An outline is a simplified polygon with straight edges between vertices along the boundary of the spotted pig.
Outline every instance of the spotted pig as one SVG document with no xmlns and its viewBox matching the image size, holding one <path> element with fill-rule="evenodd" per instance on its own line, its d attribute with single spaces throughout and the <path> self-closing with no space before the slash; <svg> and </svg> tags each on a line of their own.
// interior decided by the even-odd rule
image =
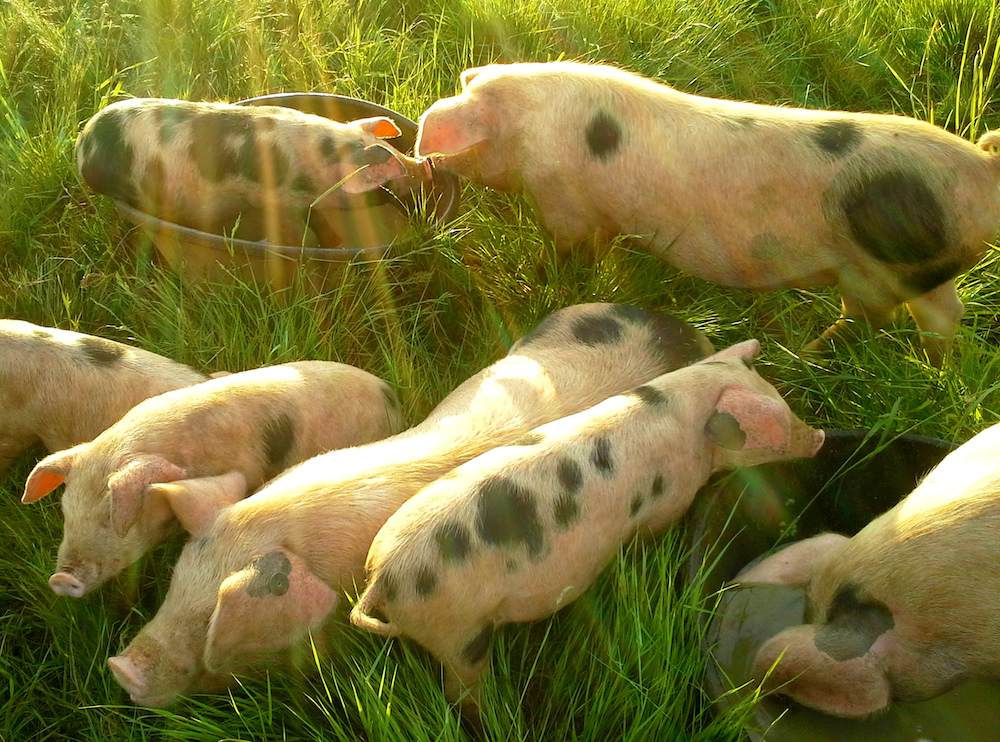
<svg viewBox="0 0 1000 742">
<path fill-rule="evenodd" d="M 386 441 L 316 457 L 274 481 L 248 499 L 205 516 L 182 553 L 163 606 L 120 656 L 109 658 L 109 666 L 136 704 L 163 707 L 181 693 L 215 689 L 231 682 L 230 672 L 258 663 L 262 654 L 286 649 L 328 620 L 343 590 L 356 591 L 372 538 L 390 515 L 416 491 L 458 465 L 495 446 L 508 443 L 539 424 L 567 415 L 708 354 L 710 346 L 702 335 L 677 319 L 621 305 L 589 304 L 558 310 L 512 347 L 508 355 L 463 383 L 440 403 L 423 423 Z"/>
<path fill-rule="evenodd" d="M 984 135 L 978 147 L 935 126 L 907 117 L 774 107 L 694 96 L 613 67 L 566 62 L 488 65 L 461 73 L 462 94 L 435 102 L 421 117 L 416 152 L 439 167 L 495 189 L 528 191 L 542 220 L 562 250 L 589 239 L 601 243 L 614 234 L 639 235 L 653 252 L 679 269 L 721 285 L 764 290 L 837 284 L 842 292 L 843 317 L 810 347 L 819 350 L 850 320 L 865 320 L 875 327 L 886 326 L 900 302 L 908 305 L 932 362 L 938 363 L 951 345 L 963 310 L 953 278 L 980 260 L 1000 228 L 1000 131 Z"/>
<path fill-rule="evenodd" d="M 251 240 L 265 239 L 276 245 L 298 245 L 315 242 L 324 247 L 336 247 L 341 240 L 324 214 L 362 204 L 384 202 L 392 198 L 383 186 L 404 194 L 429 177 L 429 170 L 380 140 L 400 135 L 397 125 L 387 116 L 363 119 L 346 124 L 288 108 L 160 99 L 133 99 L 110 105 L 91 118 L 78 138 L 76 148 L 78 168 L 83 180 L 94 190 L 120 200 L 144 212 L 189 228 Z"/>
<path fill-rule="evenodd" d="M 39 442 L 50 452 L 64 449 L 92 439 L 115 422 L 131 408 L 146 398 L 202 382 L 206 377 L 187 366 L 147 351 L 102 338 L 10 319 L 0 319 L 0 473 L 6 470 L 14 458 Z"/>
<path fill-rule="evenodd" d="M 223 486 L 230 501 L 241 498 L 292 465 L 330 449 L 370 442 L 398 432 L 403 424 L 395 395 L 385 382 L 357 368 L 334 362 L 306 361 L 256 369 L 206 381 L 194 387 L 162 394 L 142 402 L 92 441 L 50 455 L 38 463 L 27 480 L 22 502 L 35 502 L 65 482 L 62 507 L 65 518 L 64 537 L 59 549 L 57 570 L 48 581 L 57 594 L 80 597 L 132 563 L 167 536 L 176 516 L 183 522 L 190 512 L 211 506 Z"/>
<path fill-rule="evenodd" d="M 448 696 L 455 701 L 467 689 L 470 704 L 478 700 L 478 678 L 488 661 L 491 637 L 500 623 L 541 619 L 573 601 L 593 582 L 625 541 L 640 533 L 658 533 L 684 515 L 696 493 L 714 471 L 815 454 L 825 438 L 822 431 L 811 429 L 793 414 L 774 388 L 745 365 L 760 350 L 757 341 L 748 341 L 711 356 L 709 360 L 662 376 L 577 414 L 543 425 L 512 445 L 487 452 L 423 489 L 390 517 L 374 539 L 367 560 L 368 586 L 350 614 L 355 625 L 386 636 L 404 635 L 417 640 L 445 665 Z"/>
<path fill-rule="evenodd" d="M 740 583 L 777 583 L 807 587 L 807 624 L 791 627 L 768 640 L 759 650 L 754 662 L 754 677 L 770 689 L 808 707 L 840 717 L 864 717 L 886 709 L 890 703 L 928 700 L 970 677 L 1000 677 L 1000 609 L 1000 466 L 996 463 L 1000 444 L 1000 424 L 978 434 L 946 457 L 909 496 L 850 538 L 829 533 L 791 545 L 737 578 Z"/>
</svg>

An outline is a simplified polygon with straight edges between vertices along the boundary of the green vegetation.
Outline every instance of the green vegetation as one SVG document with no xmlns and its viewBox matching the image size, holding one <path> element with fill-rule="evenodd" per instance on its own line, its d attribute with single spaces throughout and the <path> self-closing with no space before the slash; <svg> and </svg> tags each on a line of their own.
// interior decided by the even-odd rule
<svg viewBox="0 0 1000 742">
<path fill-rule="evenodd" d="M 409 423 L 417 422 L 457 384 L 504 353 L 508 344 L 553 309 L 583 301 L 617 301 L 674 312 L 702 328 L 719 348 L 752 336 L 764 343 L 760 372 L 777 385 L 800 416 L 816 426 L 915 432 L 961 442 L 998 419 L 1000 282 L 994 253 L 958 282 L 967 309 L 955 354 L 940 371 L 925 364 L 909 317 L 883 333 L 864 328 L 824 366 L 805 361 L 795 353 L 840 313 L 835 290 L 756 293 L 720 288 L 686 276 L 624 243 L 595 264 L 582 254 L 559 266 L 524 200 L 464 186 L 461 216 L 449 225 L 418 224 L 415 238 L 382 263 L 349 265 L 339 288 L 316 298 L 297 286 L 270 296 L 245 283 L 187 287 L 157 261 L 148 241 L 103 198 L 89 193 L 76 176 L 73 143 L 84 122 L 105 104 L 131 95 L 234 100 L 280 91 L 325 91 L 367 98 L 415 118 L 438 97 L 454 93 L 461 69 L 493 61 L 577 59 L 617 63 L 688 91 L 767 103 L 916 115 L 973 140 L 1000 120 L 994 88 L 1000 15 L 996 0 L 714 0 L 211 0 L 74 0 L 7 0 L 0 4 L 0 315 L 124 340 L 213 372 L 316 357 L 353 363 L 385 378 L 399 391 Z M 407 641 L 384 642 L 340 624 L 333 629 L 333 653 L 300 657 L 297 666 L 245 681 L 228 695 L 194 697 L 165 713 L 133 708 L 106 668 L 105 659 L 123 648 L 161 602 L 178 545 L 162 548 L 105 589 L 80 601 L 56 597 L 46 585 L 63 528 L 57 497 L 26 508 L 17 501 L 33 460 L 28 455 L 0 481 L 0 740 L 450 740 L 470 737 L 441 695 L 438 667 Z M 680 578 L 684 547 L 680 530 L 656 542 L 628 548 L 585 596 L 550 620 L 500 631 L 486 693 L 485 738 L 509 740 L 738 740 L 743 708 L 718 716 L 698 686 L 702 664 L 698 617 L 709 608 Z"/>
</svg>

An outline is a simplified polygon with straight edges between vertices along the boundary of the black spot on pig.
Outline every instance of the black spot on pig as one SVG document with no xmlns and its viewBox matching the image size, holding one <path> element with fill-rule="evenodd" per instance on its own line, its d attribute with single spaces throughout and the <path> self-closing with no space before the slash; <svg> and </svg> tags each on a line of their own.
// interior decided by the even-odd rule
<svg viewBox="0 0 1000 742">
<path fill-rule="evenodd" d="M 567 458 L 562 458 L 557 465 L 557 478 L 566 493 L 571 494 L 576 494 L 581 490 L 583 483 L 583 476 L 581 467 L 574 461 Z"/>
<path fill-rule="evenodd" d="M 917 296 L 926 293 L 957 276 L 964 269 L 961 262 L 954 260 L 932 267 L 920 268 L 914 271 L 903 280 L 906 289 L 910 292 L 910 296 Z"/>
<path fill-rule="evenodd" d="M 690 324 L 672 315 L 644 310 L 638 308 L 621 306 L 625 309 L 634 310 L 633 317 L 637 323 L 643 324 L 650 329 L 654 345 L 666 365 L 671 368 L 678 368 L 702 359 L 712 352 L 710 346 L 704 336 Z M 619 315 L 624 310 L 618 310 Z"/>
<path fill-rule="evenodd" d="M 884 263 L 913 265 L 932 259 L 948 249 L 948 245 L 943 208 L 929 186 L 919 175 L 899 170 L 890 170 L 863 176 L 843 195 L 840 204 L 852 235 L 856 242 L 873 257 Z"/>
<path fill-rule="evenodd" d="M 387 602 L 392 602 L 398 597 L 399 591 L 399 582 L 395 575 L 389 572 L 382 572 L 379 576 L 379 583 L 382 595 Z"/>
<path fill-rule="evenodd" d="M 740 450 L 745 447 L 746 439 L 746 434 L 740 427 L 738 421 L 730 414 L 726 412 L 716 411 L 705 425 L 705 433 L 720 446 L 730 450 Z"/>
<path fill-rule="evenodd" d="M 619 125 L 611 115 L 604 111 L 600 111 L 592 119 L 586 129 L 586 141 L 591 154 L 598 159 L 607 160 L 618 150 L 622 136 L 622 132 Z"/>
<path fill-rule="evenodd" d="M 299 173 L 293 179 L 291 183 L 292 190 L 298 193 L 306 195 L 318 195 L 316 186 L 312 180 L 307 174 Z"/>
<path fill-rule="evenodd" d="M 291 463 L 290 459 L 295 443 L 295 422 L 289 415 L 282 413 L 267 421 L 264 426 L 262 436 L 265 459 L 267 467 L 277 473 L 287 468 Z"/>
<path fill-rule="evenodd" d="M 161 106 L 157 110 L 159 140 L 162 145 L 168 145 L 172 143 L 180 131 L 183 124 L 191 119 L 191 111 L 185 109 L 177 106 Z"/>
<path fill-rule="evenodd" d="M 614 464 L 611 452 L 611 444 L 608 438 L 602 436 L 595 440 L 593 450 L 591 456 L 591 462 L 596 469 L 604 476 L 611 476 L 614 472 Z"/>
<path fill-rule="evenodd" d="M 665 482 L 662 474 L 657 474 L 654 478 L 650 490 L 650 496 L 654 499 L 658 499 L 664 494 L 665 488 Z"/>
<path fill-rule="evenodd" d="M 340 155 L 339 146 L 336 137 L 331 134 L 322 137 L 319 143 L 320 154 L 328 163 L 335 164 L 340 161 Z"/>
<path fill-rule="evenodd" d="M 470 533 L 463 524 L 452 522 L 436 528 L 434 535 L 442 560 L 445 564 L 464 561 L 469 556 L 471 549 Z"/>
<path fill-rule="evenodd" d="M 861 657 L 869 651 L 880 635 L 894 628 L 894 620 L 891 611 L 880 601 L 863 598 L 860 587 L 855 584 L 846 584 L 835 594 L 828 611 L 826 623 L 817 631 L 813 642 L 818 649 L 837 661 L 845 661 Z"/>
<path fill-rule="evenodd" d="M 621 323 L 611 316 L 606 315 L 602 316 L 583 317 L 578 319 L 572 325 L 573 336 L 580 342 L 591 346 L 614 343 L 620 339 L 623 329 Z"/>
<path fill-rule="evenodd" d="M 469 643 L 462 651 L 461 656 L 464 662 L 469 666 L 476 666 L 485 660 L 490 650 L 495 627 L 491 624 L 484 627 Z"/>
<path fill-rule="evenodd" d="M 666 408 L 668 405 L 668 398 L 661 390 L 647 384 L 633 389 L 629 394 L 639 398 L 644 403 L 650 406 L 660 408 Z"/>
<path fill-rule="evenodd" d="M 386 147 L 379 145 L 371 145 L 362 149 L 356 149 L 352 154 L 351 158 L 353 163 L 360 166 L 367 165 L 380 165 L 385 163 L 392 159 L 392 155 Z"/>
<path fill-rule="evenodd" d="M 478 495 L 477 530 L 484 543 L 496 547 L 514 546 L 519 543 L 524 545 L 532 556 L 537 556 L 541 551 L 544 540 L 544 534 L 532 493 L 507 478 L 496 476 L 488 479 L 480 485 Z"/>
<path fill-rule="evenodd" d="M 644 503 L 644 499 L 642 495 L 638 493 L 633 496 L 630 507 L 630 516 L 635 517 L 639 512 L 641 508 Z"/>
<path fill-rule="evenodd" d="M 251 597 L 280 596 L 285 594 L 289 588 L 289 577 L 291 569 L 291 565 L 286 555 L 280 551 L 275 551 L 263 555 L 255 559 L 251 565 L 254 574 L 246 587 L 247 594 Z"/>
<path fill-rule="evenodd" d="M 76 343 L 87 360 L 93 365 L 103 367 L 110 367 L 120 362 L 125 353 L 125 347 L 111 341 L 95 337 L 85 337 L 79 339 Z"/>
<path fill-rule="evenodd" d="M 129 175 L 134 167 L 134 152 L 126 137 L 126 127 L 131 115 L 121 108 L 100 112 L 85 133 L 84 142 L 80 143 L 86 147 L 80 170 L 81 177 L 88 186 L 95 191 L 124 201 L 138 207 L 138 195 L 131 185 Z"/>
<path fill-rule="evenodd" d="M 838 159 L 850 153 L 861 142 L 861 132 L 855 123 L 847 120 L 831 120 L 817 126 L 813 134 L 814 140 L 823 152 L 834 159 Z"/>
<path fill-rule="evenodd" d="M 210 111 L 201 113 L 192 119 L 192 140 L 189 147 L 189 156 L 205 179 L 217 183 L 249 167 L 246 162 L 239 163 L 248 140 L 255 140 L 254 117 L 248 115 L 230 111 Z M 231 144 L 237 139 L 242 144 L 235 152 Z"/>
<path fill-rule="evenodd" d="M 531 431 L 519 437 L 519 438 L 510 444 L 516 446 L 527 446 L 536 445 L 542 442 L 545 438 L 545 434 L 535 431 Z"/>
<path fill-rule="evenodd" d="M 414 585 L 415 590 L 418 596 L 422 598 L 426 598 L 432 594 L 437 582 L 437 578 L 434 572 L 426 566 L 418 568 L 415 576 Z"/>
<path fill-rule="evenodd" d="M 564 530 L 572 525 L 579 517 L 579 506 L 575 498 L 568 494 L 563 493 L 556 500 L 553 513 L 554 521 L 559 528 Z"/>
</svg>

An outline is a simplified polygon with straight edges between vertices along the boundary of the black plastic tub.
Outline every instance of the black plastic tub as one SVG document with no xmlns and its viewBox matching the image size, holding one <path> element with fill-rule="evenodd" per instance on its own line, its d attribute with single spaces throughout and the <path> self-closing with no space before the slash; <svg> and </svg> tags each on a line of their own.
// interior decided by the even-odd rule
<svg viewBox="0 0 1000 742">
<path fill-rule="evenodd" d="M 749 468 L 714 479 L 700 492 L 688 516 L 688 531 L 693 551 L 688 565 L 690 579 L 704 569 L 706 594 L 717 593 L 744 568 L 780 544 L 790 543 L 828 530 L 851 535 L 910 493 L 923 476 L 956 446 L 943 440 L 911 435 L 885 439 L 868 431 L 828 431 L 826 443 L 814 459 Z M 894 704 L 886 713 L 861 721 L 832 718 L 777 697 L 763 698 L 745 729 L 748 739 L 772 742 L 993 742 L 1000 740 L 1000 682 L 970 680 L 935 698 L 918 704 Z M 749 669 L 759 646 L 786 627 L 804 622 L 804 591 L 781 586 L 751 586 L 725 589 L 709 622 L 706 640 L 706 691 L 723 706 L 754 690 Z"/>
</svg>

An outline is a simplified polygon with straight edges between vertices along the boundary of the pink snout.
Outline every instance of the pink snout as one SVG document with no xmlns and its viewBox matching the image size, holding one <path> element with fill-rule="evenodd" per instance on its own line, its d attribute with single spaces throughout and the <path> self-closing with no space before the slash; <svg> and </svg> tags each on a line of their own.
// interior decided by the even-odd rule
<svg viewBox="0 0 1000 742">
<path fill-rule="evenodd" d="M 129 695 L 132 702 L 144 707 L 161 708 L 168 706 L 174 700 L 175 694 L 171 693 L 154 696 L 148 696 L 148 684 L 143 672 L 128 656 L 112 656 L 108 660 L 108 664 L 116 679 Z"/>
<path fill-rule="evenodd" d="M 81 581 L 71 574 L 66 572 L 57 572 L 52 575 L 49 580 L 49 584 L 53 591 L 59 595 L 78 598 L 83 596 L 86 591 L 86 586 Z"/>
</svg>

